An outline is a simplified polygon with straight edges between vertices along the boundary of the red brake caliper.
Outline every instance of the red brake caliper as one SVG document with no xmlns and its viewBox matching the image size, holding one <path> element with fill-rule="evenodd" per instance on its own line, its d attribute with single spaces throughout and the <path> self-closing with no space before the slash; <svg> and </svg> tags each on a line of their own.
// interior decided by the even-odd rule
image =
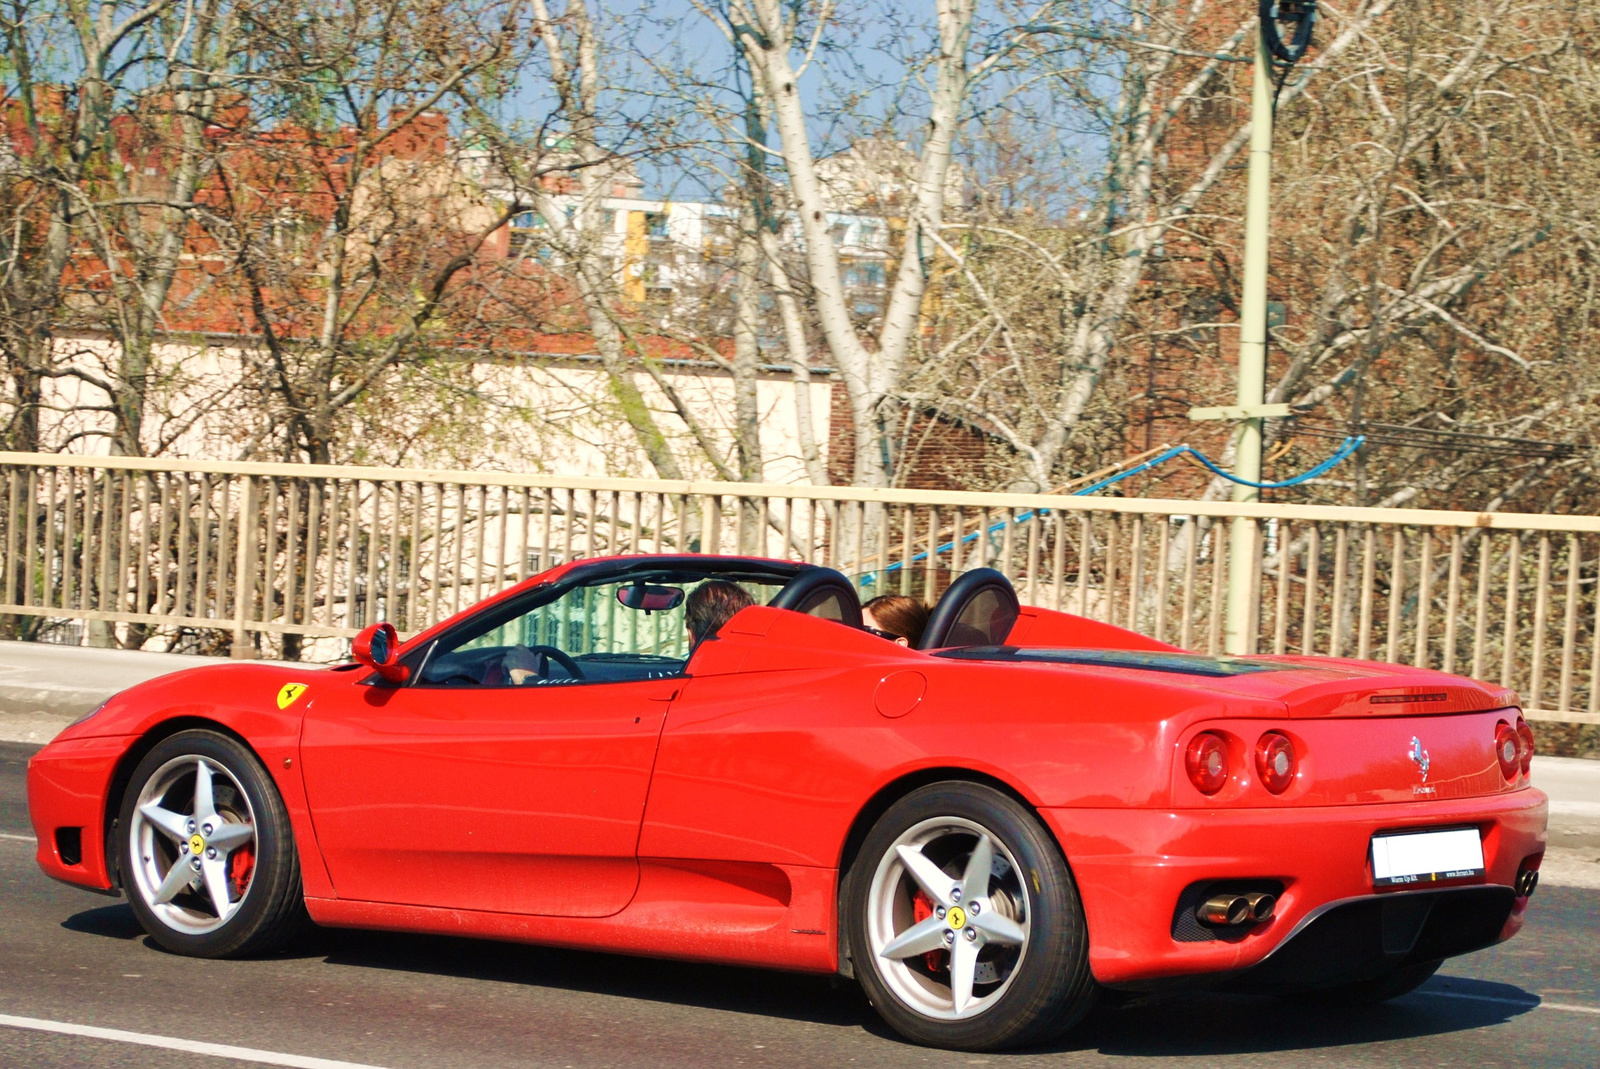
<svg viewBox="0 0 1600 1069">
<path fill-rule="evenodd" d="M 249 846 L 241 846 L 232 853 L 228 860 L 228 876 L 230 884 L 236 898 L 242 898 L 253 874 L 254 860 L 253 848 Z"/>
<path fill-rule="evenodd" d="M 913 896 L 913 923 L 920 923 L 934 914 L 934 905 L 925 892 L 919 889 Z M 946 968 L 948 951 L 936 950 L 925 953 L 924 958 L 926 966 L 930 971 L 937 972 Z"/>
</svg>

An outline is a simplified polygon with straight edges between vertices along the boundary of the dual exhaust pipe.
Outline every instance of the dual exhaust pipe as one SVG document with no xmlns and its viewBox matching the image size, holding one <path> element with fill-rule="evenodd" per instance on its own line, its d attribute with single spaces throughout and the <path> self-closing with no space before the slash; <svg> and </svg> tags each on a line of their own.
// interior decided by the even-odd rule
<svg viewBox="0 0 1600 1069">
<path fill-rule="evenodd" d="M 1195 911 L 1201 923 L 1217 927 L 1232 927 L 1265 922 L 1273 916 L 1278 896 L 1269 892 L 1247 892 L 1214 895 L 1203 902 Z"/>
</svg>

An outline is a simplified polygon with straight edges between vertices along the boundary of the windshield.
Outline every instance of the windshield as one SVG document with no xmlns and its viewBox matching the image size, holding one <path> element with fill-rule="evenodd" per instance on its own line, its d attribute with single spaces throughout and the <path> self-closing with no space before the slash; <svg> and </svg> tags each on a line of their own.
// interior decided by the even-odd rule
<svg viewBox="0 0 1600 1069">
<path fill-rule="evenodd" d="M 687 598 L 698 586 L 717 577 L 661 576 L 631 576 L 626 582 L 608 581 L 572 587 L 509 618 L 493 613 L 480 629 L 454 633 L 428 652 L 417 681 L 419 685 L 470 686 L 516 686 L 545 683 L 612 682 L 677 675 L 682 672 L 692 646 L 684 623 Z M 785 579 L 743 577 L 739 584 L 762 605 L 783 587 Z M 656 605 L 672 602 L 671 608 L 630 608 L 629 602 Z M 645 583 L 654 595 L 646 600 L 636 595 Z"/>
</svg>

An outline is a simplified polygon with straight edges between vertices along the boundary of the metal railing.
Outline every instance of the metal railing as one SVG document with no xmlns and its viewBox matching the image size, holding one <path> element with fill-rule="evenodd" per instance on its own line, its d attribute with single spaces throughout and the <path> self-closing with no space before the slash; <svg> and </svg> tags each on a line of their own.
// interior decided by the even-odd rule
<svg viewBox="0 0 1600 1069">
<path fill-rule="evenodd" d="M 1074 612 L 1200 651 L 1220 651 L 1227 562 L 1224 519 L 1242 516 L 1260 527 L 1251 582 L 1255 649 L 1400 661 L 1490 679 L 1518 689 L 1534 717 L 1600 724 L 1600 519 L 1587 517 L 828 487 L 575 478 L 495 473 L 0 453 L 0 623 L 25 638 L 78 621 L 127 643 L 160 634 L 176 649 L 200 635 L 221 636 L 239 657 L 260 649 L 331 660 L 365 623 L 385 618 L 409 634 L 546 568 L 580 556 L 689 551 L 753 553 L 830 565 L 857 577 L 862 593 L 905 592 L 931 600 L 967 567 L 991 565 L 1011 576 L 1024 602 Z"/>
</svg>

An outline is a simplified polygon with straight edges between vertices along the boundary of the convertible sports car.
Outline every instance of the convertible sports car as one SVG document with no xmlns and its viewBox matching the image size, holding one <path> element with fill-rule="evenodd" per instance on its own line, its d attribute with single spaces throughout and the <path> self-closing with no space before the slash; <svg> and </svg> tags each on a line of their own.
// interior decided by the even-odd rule
<svg viewBox="0 0 1600 1069">
<path fill-rule="evenodd" d="M 1289 997 L 1383 1000 L 1422 984 L 1445 959 L 1507 939 L 1520 928 L 1544 850 L 1547 800 L 1528 779 L 1534 739 L 1508 690 L 1410 667 L 1316 658 L 1197 656 L 1082 617 L 1020 606 L 1006 578 L 988 569 L 961 574 L 934 608 L 919 649 L 903 647 L 862 626 L 856 589 L 837 571 L 789 562 L 705 555 L 578 560 L 532 578 L 401 644 L 389 624 L 370 626 L 354 643 L 355 662 L 322 669 L 243 663 L 180 672 L 127 690 L 65 731 L 30 762 L 29 797 L 43 871 L 70 884 L 125 895 L 154 940 L 178 953 L 212 957 L 257 954 L 284 943 L 306 924 L 464 935 L 855 976 L 888 1024 L 916 1042 L 979 1051 L 1044 1040 L 1075 1024 L 1101 990 L 1206 984 L 1267 989 Z M 713 579 L 739 583 L 756 601 L 695 646 L 685 634 L 685 592 Z"/>
</svg>

